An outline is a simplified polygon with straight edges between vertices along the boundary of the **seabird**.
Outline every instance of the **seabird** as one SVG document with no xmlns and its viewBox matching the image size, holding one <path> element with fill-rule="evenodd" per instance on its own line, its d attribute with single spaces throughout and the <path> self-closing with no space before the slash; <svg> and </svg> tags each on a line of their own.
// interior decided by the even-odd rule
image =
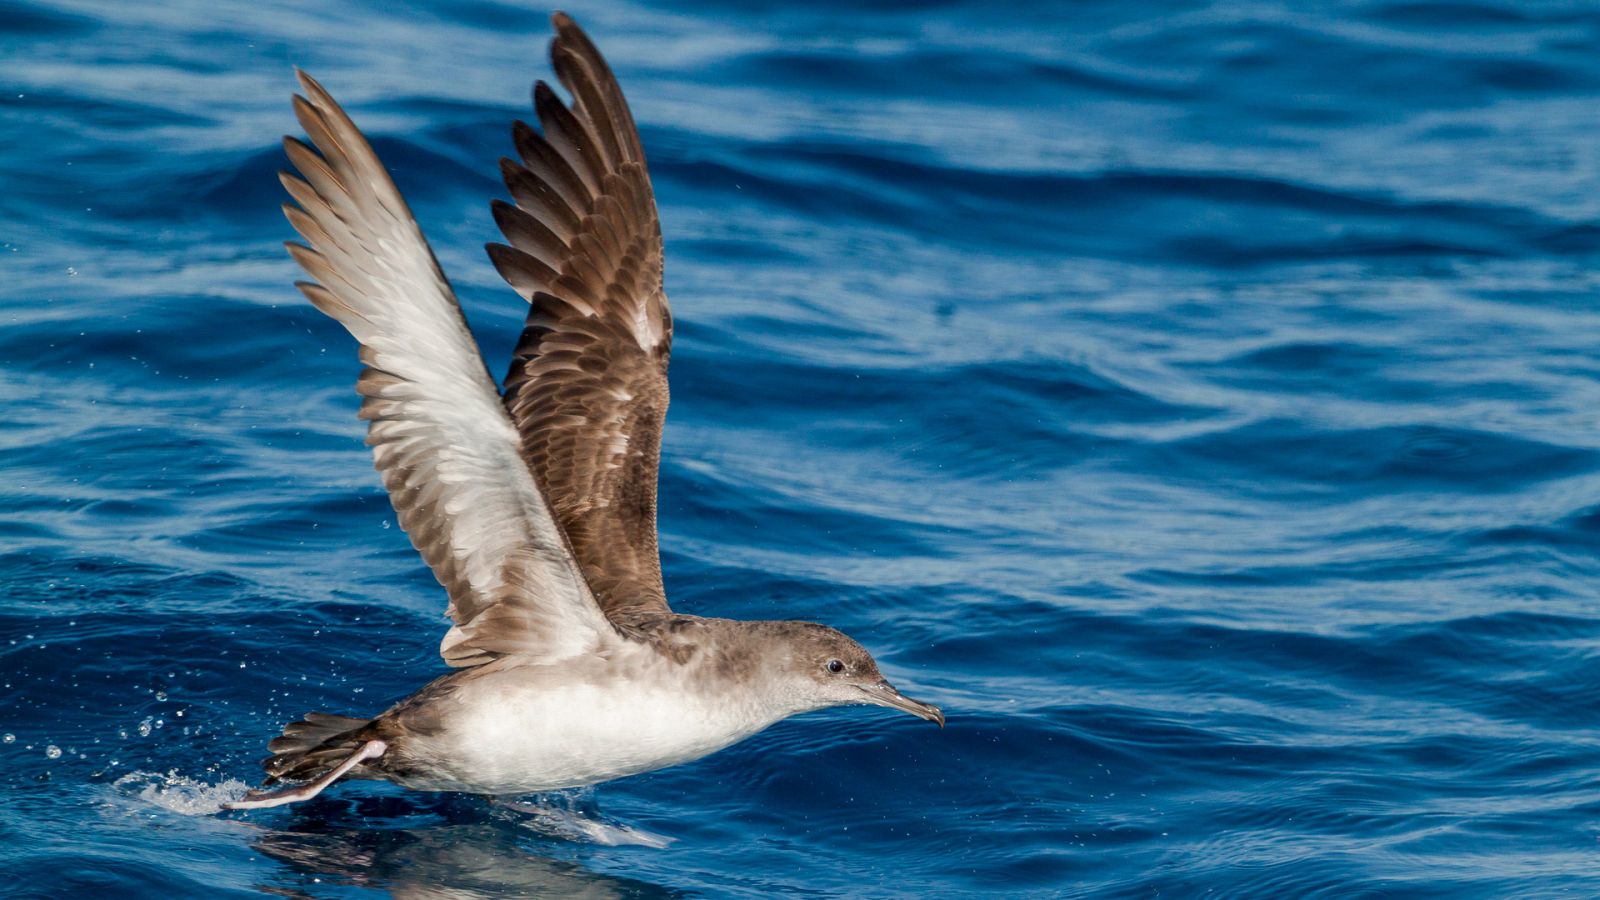
<svg viewBox="0 0 1600 900">
<path fill-rule="evenodd" d="M 287 137 L 283 146 L 298 173 L 280 176 L 293 201 L 283 211 L 306 243 L 286 246 L 312 280 L 296 283 L 311 303 L 353 334 L 364 366 L 357 387 L 375 461 L 403 529 L 448 593 L 449 628 L 439 650 L 451 670 L 370 720 L 311 712 L 270 742 L 264 786 L 226 807 L 248 810 L 310 799 L 342 777 L 385 779 L 411 789 L 511 795 L 589 785 L 695 760 L 739 741 L 791 715 L 844 704 L 877 704 L 944 724 L 942 711 L 896 691 L 863 646 L 831 627 L 799 621 L 740 621 L 675 614 L 666 602 L 657 548 L 656 485 L 672 326 L 665 292 L 659 219 L 639 135 L 617 80 L 596 48 L 572 18 L 557 12 L 549 58 L 573 100 L 569 107 L 541 80 L 532 93 L 540 129 L 515 121 L 512 134 L 520 160 L 501 159 L 502 176 L 514 202 L 493 201 L 493 214 L 507 242 L 486 247 L 497 270 L 531 306 L 502 394 L 487 370 L 454 293 L 399 191 L 357 127 L 321 85 L 301 71 L 293 108 L 311 143 Z"/>
</svg>

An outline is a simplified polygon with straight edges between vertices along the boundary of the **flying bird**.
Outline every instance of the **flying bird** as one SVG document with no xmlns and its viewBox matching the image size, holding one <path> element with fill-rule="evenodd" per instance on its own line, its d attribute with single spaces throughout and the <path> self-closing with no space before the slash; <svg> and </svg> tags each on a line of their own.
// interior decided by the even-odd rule
<svg viewBox="0 0 1600 900">
<path fill-rule="evenodd" d="M 539 128 L 515 121 L 512 133 L 519 159 L 499 164 L 513 202 L 493 201 L 493 214 L 507 242 L 486 248 L 499 273 L 531 306 L 502 393 L 485 366 L 453 291 L 401 195 L 359 129 L 320 84 L 302 72 L 293 110 L 311 142 L 286 137 L 284 147 L 299 176 L 283 172 L 286 216 L 305 242 L 286 245 L 311 280 L 296 284 L 315 307 L 344 326 L 360 345 L 360 416 L 369 422 L 367 440 L 401 525 L 448 594 L 449 627 L 439 650 L 450 671 L 371 719 L 311 712 L 269 743 L 265 785 L 226 807 L 250 810 L 310 799 L 341 778 L 384 779 L 415 790 L 511 795 L 589 785 L 691 761 L 738 742 L 791 715 L 839 705 L 876 703 L 944 725 L 940 709 L 904 696 L 885 679 L 868 650 L 836 629 L 800 621 L 739 621 L 674 613 L 666 601 L 657 547 L 656 487 L 673 322 L 662 282 L 664 244 L 640 136 L 613 72 L 573 19 L 557 12 L 549 59 L 571 105 L 541 80 L 532 92 Z"/>
</svg>

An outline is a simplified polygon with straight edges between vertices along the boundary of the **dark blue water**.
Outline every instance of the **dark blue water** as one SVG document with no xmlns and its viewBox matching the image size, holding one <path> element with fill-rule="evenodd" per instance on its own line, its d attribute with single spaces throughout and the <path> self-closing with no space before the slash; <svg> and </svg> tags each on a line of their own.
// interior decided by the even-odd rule
<svg viewBox="0 0 1600 900">
<path fill-rule="evenodd" d="M 545 10 L 505 2 L 0 2 L 0 871 L 23 896 L 469 896 L 890 895 L 1388 897 L 1600 895 L 1600 11 L 1588 2 L 969 3 L 580 5 L 572 8 L 614 62 L 639 118 L 661 205 L 677 331 L 661 491 L 665 578 L 676 608 L 698 614 L 822 619 L 862 639 L 909 692 L 947 707 L 947 730 L 869 709 L 802 716 L 699 763 L 544 801 L 539 813 L 355 783 L 300 808 L 214 816 L 284 721 L 309 709 L 372 713 L 438 673 L 444 596 L 398 529 L 360 440 L 353 343 L 294 293 L 276 178 L 296 63 L 320 77 L 372 135 L 453 277 L 494 372 L 503 371 L 525 308 L 483 259 L 498 159 L 544 65 Z M 674 839 L 669 849 L 605 844 L 639 830 Z"/>
</svg>

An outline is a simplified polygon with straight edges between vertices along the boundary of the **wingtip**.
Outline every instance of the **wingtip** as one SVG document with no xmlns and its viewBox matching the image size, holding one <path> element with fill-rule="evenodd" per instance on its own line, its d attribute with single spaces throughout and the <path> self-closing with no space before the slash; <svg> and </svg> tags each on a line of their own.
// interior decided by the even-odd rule
<svg viewBox="0 0 1600 900">
<path fill-rule="evenodd" d="M 515 215 L 516 206 L 498 198 L 494 198 L 490 204 L 492 216 L 497 226 L 504 232 Z M 493 251 L 488 251 L 491 259 L 495 256 Z"/>
<path fill-rule="evenodd" d="M 296 92 L 291 98 L 291 105 L 297 118 L 304 125 L 306 116 L 314 116 L 318 114 L 318 107 L 309 97 Z M 314 92 L 307 90 L 312 96 L 316 96 Z"/>
<path fill-rule="evenodd" d="M 294 70 L 297 82 L 301 90 L 309 94 L 320 93 L 325 93 L 320 83 L 311 75 L 306 71 L 298 66 L 294 66 Z"/>
<path fill-rule="evenodd" d="M 299 192 L 311 190 L 309 183 L 294 172 L 287 170 L 279 170 L 278 177 L 281 185 L 293 196 L 298 196 Z"/>
<path fill-rule="evenodd" d="M 297 108 L 301 105 L 325 115 L 331 113 L 342 116 L 342 110 L 329 91 L 315 78 L 307 72 L 296 67 L 296 75 L 299 86 L 304 95 L 296 94 L 295 99 Z"/>
<path fill-rule="evenodd" d="M 551 22 L 553 27 L 559 31 L 567 28 L 576 27 L 576 23 L 572 17 L 563 11 L 558 10 L 551 13 Z"/>
</svg>

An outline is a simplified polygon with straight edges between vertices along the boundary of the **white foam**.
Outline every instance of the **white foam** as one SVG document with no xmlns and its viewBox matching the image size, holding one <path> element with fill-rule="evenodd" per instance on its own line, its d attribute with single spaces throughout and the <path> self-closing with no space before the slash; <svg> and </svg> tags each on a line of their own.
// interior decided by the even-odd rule
<svg viewBox="0 0 1600 900">
<path fill-rule="evenodd" d="M 590 816 L 566 803 L 530 801 L 499 801 L 501 805 L 528 817 L 517 823 L 521 826 L 548 836 L 609 846 L 641 846 L 664 849 L 673 842 L 672 838 Z"/>
<path fill-rule="evenodd" d="M 212 784 L 178 774 L 176 770 L 169 770 L 166 774 L 138 771 L 131 772 L 118 778 L 113 785 L 119 792 L 181 815 L 192 816 L 211 815 L 221 811 L 223 803 L 241 799 L 249 789 L 248 784 L 236 779 L 228 779 L 216 784 Z"/>
</svg>

